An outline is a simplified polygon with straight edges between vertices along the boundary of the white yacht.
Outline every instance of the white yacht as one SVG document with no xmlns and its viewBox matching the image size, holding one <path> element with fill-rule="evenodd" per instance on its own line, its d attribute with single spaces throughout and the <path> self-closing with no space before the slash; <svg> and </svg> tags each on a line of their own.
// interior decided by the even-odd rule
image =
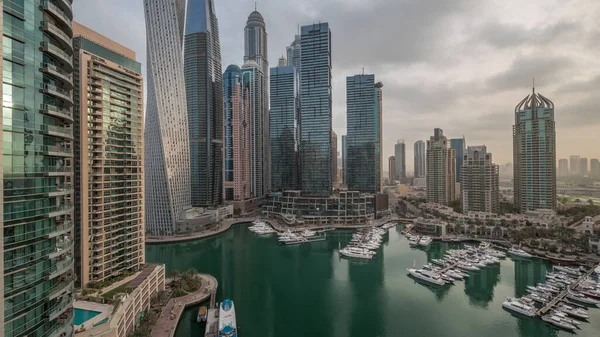
<svg viewBox="0 0 600 337">
<path fill-rule="evenodd" d="M 532 255 L 517 247 L 513 247 L 508 250 L 509 255 L 510 254 L 518 257 L 527 258 L 531 258 L 532 256 Z"/>
<path fill-rule="evenodd" d="M 314 231 L 306 229 L 306 230 L 301 233 L 302 236 L 307 237 L 311 237 L 316 235 L 317 234 L 316 231 Z"/>
<path fill-rule="evenodd" d="M 505 301 L 504 301 L 502 305 L 504 309 L 510 310 L 514 312 L 522 314 L 529 317 L 533 317 L 536 316 L 536 311 L 535 307 L 529 305 L 517 299 L 509 297 L 507 297 Z"/>
<path fill-rule="evenodd" d="M 542 316 L 542 320 L 558 327 L 568 330 L 573 330 L 577 328 L 574 325 L 570 323 L 558 316 L 553 314 L 550 314 Z"/>
<path fill-rule="evenodd" d="M 219 328 L 218 333 L 218 337 L 237 337 L 237 331 L 236 316 L 235 309 L 233 301 L 227 299 L 222 302 L 220 306 L 218 326 Z"/>
<path fill-rule="evenodd" d="M 563 321 L 567 322 L 576 326 L 578 326 L 582 324 L 582 322 L 573 319 L 569 317 L 566 313 L 561 311 L 562 310 L 554 310 L 553 309 L 552 314 L 557 316 L 561 318 Z"/>
<path fill-rule="evenodd" d="M 427 236 L 423 236 L 419 241 L 419 243 L 418 244 L 423 247 L 427 247 L 432 243 L 433 239 L 431 237 Z"/>
<path fill-rule="evenodd" d="M 581 274 L 579 270 L 574 268 L 563 266 L 554 266 L 554 268 L 555 270 L 563 272 L 576 277 L 580 276 Z"/>
<path fill-rule="evenodd" d="M 347 248 L 340 249 L 339 252 L 342 255 L 348 257 L 366 259 L 372 259 L 374 255 L 374 253 L 366 249 L 355 247 L 345 247 Z"/>
<path fill-rule="evenodd" d="M 578 308 L 564 304 L 558 307 L 559 310 L 573 317 L 586 320 L 589 319 L 589 315 L 584 309 Z"/>
<path fill-rule="evenodd" d="M 467 262 L 459 262 L 457 266 L 458 268 L 469 271 L 477 271 L 481 269 Z"/>
<path fill-rule="evenodd" d="M 600 303 L 598 300 L 591 298 L 579 293 L 569 293 L 567 296 L 568 299 L 576 301 L 581 303 L 585 303 L 585 304 L 598 306 Z"/>
<path fill-rule="evenodd" d="M 406 270 L 414 277 L 432 284 L 441 286 L 442 285 L 446 284 L 446 281 L 442 279 L 438 273 L 432 271 L 428 271 L 423 269 L 414 269 L 410 268 Z"/>
<path fill-rule="evenodd" d="M 464 278 L 462 274 L 463 273 L 458 273 L 453 270 L 449 270 L 444 273 L 454 279 L 458 280 L 462 280 Z"/>
<path fill-rule="evenodd" d="M 418 236 L 412 236 L 409 241 L 409 246 L 419 246 L 420 236 L 416 235 Z"/>
<path fill-rule="evenodd" d="M 267 227 L 263 228 L 262 228 L 254 230 L 254 234 L 255 233 L 258 235 L 264 235 L 271 234 L 276 232 L 273 228 Z"/>
</svg>

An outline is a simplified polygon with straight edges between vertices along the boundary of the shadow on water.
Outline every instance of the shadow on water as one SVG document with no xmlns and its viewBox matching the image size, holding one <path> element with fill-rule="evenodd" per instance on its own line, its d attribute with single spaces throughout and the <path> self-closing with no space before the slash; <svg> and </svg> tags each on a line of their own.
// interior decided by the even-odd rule
<svg viewBox="0 0 600 337">
<path fill-rule="evenodd" d="M 490 302 L 492 302 L 494 298 L 494 289 L 500 280 L 500 265 L 489 265 L 479 271 L 469 273 L 470 277 L 465 279 L 464 292 L 468 296 L 470 304 L 478 307 L 487 308 Z"/>
</svg>

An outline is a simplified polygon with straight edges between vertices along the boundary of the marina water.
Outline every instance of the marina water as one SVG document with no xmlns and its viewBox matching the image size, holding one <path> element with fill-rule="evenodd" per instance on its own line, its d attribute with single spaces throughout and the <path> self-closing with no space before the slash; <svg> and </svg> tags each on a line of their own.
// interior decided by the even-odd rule
<svg viewBox="0 0 600 337">
<path fill-rule="evenodd" d="M 502 308 L 502 301 L 508 296 L 524 296 L 528 285 L 534 285 L 544 279 L 545 272 L 551 268 L 550 264 L 537 259 L 504 259 L 500 265 L 493 265 L 476 272 L 471 272 L 471 277 L 454 285 L 435 288 L 416 282 L 407 275 L 406 268 L 419 267 L 435 258 L 442 258 L 446 249 L 459 248 L 459 244 L 434 242 L 428 249 L 410 248 L 407 239 L 400 233 L 402 226 L 393 227 L 386 236 L 378 253 L 372 260 L 362 262 L 340 258 L 337 250 L 350 242 L 353 231 L 338 231 L 327 233 L 328 240 L 294 246 L 279 245 L 276 236 L 259 237 L 247 230 L 245 225 L 237 225 L 219 236 L 191 242 L 146 246 L 146 260 L 150 263 L 166 263 L 167 276 L 175 269 L 183 272 L 189 268 L 214 275 L 219 281 L 217 300 L 232 299 L 235 303 L 240 337 L 318 337 L 322 336 L 345 337 L 439 336 L 450 337 L 506 337 L 510 336 L 531 337 L 568 336 L 572 333 L 557 330 L 539 319 L 514 316 Z M 197 307 L 186 310 L 177 329 L 176 336 L 203 336 L 204 326 L 196 322 Z M 600 337 L 600 309 L 590 308 L 590 322 L 582 324 L 582 329 L 577 331 L 577 336 Z"/>
</svg>

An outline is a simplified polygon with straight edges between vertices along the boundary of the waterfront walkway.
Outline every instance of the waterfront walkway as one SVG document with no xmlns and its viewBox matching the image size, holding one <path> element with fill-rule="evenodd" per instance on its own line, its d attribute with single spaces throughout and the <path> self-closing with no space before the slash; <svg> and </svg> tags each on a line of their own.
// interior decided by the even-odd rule
<svg viewBox="0 0 600 337">
<path fill-rule="evenodd" d="M 196 292 L 183 296 L 170 299 L 163 309 L 152 331 L 151 337 L 173 337 L 182 314 L 186 307 L 192 306 L 204 302 L 210 297 L 211 299 L 211 306 L 214 305 L 218 282 L 213 276 L 206 274 L 200 274 L 202 285 Z"/>
</svg>

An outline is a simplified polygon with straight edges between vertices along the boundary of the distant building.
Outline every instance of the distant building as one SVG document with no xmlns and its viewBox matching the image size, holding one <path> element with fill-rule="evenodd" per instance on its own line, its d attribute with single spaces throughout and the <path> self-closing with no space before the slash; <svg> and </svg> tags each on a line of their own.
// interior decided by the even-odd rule
<svg viewBox="0 0 600 337">
<path fill-rule="evenodd" d="M 426 147 L 426 142 L 420 140 L 414 143 L 414 178 L 425 178 L 427 171 Z"/>
<path fill-rule="evenodd" d="M 600 178 L 600 163 L 598 159 L 591 159 L 590 162 L 590 176 L 597 179 Z"/>
<path fill-rule="evenodd" d="M 560 159 L 558 163 L 558 177 L 568 177 L 569 173 L 568 159 Z"/>
<path fill-rule="evenodd" d="M 301 43 L 302 47 L 300 77 L 301 102 L 300 153 L 301 180 L 302 194 L 309 196 L 318 196 L 325 197 L 330 195 L 332 190 L 331 155 L 332 106 L 331 39 L 331 33 L 327 22 L 301 26 Z"/>
<path fill-rule="evenodd" d="M 581 159 L 580 157 L 579 171 L 579 175 L 584 176 L 586 176 L 588 173 L 588 159 L 584 157 L 582 157 Z"/>
<path fill-rule="evenodd" d="M 554 115 L 554 105 L 550 100 L 538 93 L 533 88 L 533 93 L 525 97 L 515 108 L 515 124 L 513 128 L 514 186 L 514 205 L 519 212 L 537 209 L 556 209 L 557 196 L 556 179 L 556 139 Z"/>
<path fill-rule="evenodd" d="M 569 159 L 570 169 L 569 171 L 571 176 L 576 176 L 580 174 L 580 168 L 579 170 L 580 164 L 580 156 L 578 155 L 571 155 Z"/>
<path fill-rule="evenodd" d="M 456 158 L 456 182 L 459 183 L 461 182 L 461 170 L 463 163 L 463 158 L 466 148 L 466 141 L 464 135 L 462 138 L 450 139 L 450 147 L 455 150 Z"/>
<path fill-rule="evenodd" d="M 427 143 L 427 173 L 426 177 L 427 191 L 427 201 L 443 205 L 447 205 L 456 199 L 456 182 L 455 165 L 456 161 L 454 149 L 450 148 L 449 140 L 443 134 L 443 129 L 436 128 L 433 135 Z"/>
<path fill-rule="evenodd" d="M 347 146 L 346 135 L 342 135 L 342 177 L 341 181 L 342 185 L 347 186 Z"/>
<path fill-rule="evenodd" d="M 389 181 L 393 184 L 395 182 L 396 178 L 396 157 L 394 156 L 390 156 L 388 160 L 389 173 L 388 171 L 389 177 L 388 176 Z"/>
<path fill-rule="evenodd" d="M 337 135 L 332 129 L 331 136 L 331 160 L 332 169 L 331 167 L 332 181 L 332 185 L 335 186 L 337 185 L 337 170 L 338 172 L 337 165 L 338 159 L 337 150 Z"/>
<path fill-rule="evenodd" d="M 499 209 L 499 167 L 492 162 L 492 154 L 488 152 L 486 146 L 469 146 L 463 158 L 461 178 L 461 206 L 464 215 L 471 211 L 498 213 Z"/>
<path fill-rule="evenodd" d="M 406 151 L 404 139 L 400 139 L 394 146 L 396 162 L 396 166 L 395 173 L 396 174 L 395 179 L 401 181 L 406 178 Z"/>
<path fill-rule="evenodd" d="M 381 149 L 380 145 L 382 128 L 380 124 L 382 111 L 379 99 L 382 85 L 380 82 L 375 82 L 375 74 L 348 76 L 346 80 L 347 95 L 347 147 L 348 151 L 347 158 L 347 189 L 367 193 L 376 193 L 382 190 L 381 172 Z"/>
</svg>

